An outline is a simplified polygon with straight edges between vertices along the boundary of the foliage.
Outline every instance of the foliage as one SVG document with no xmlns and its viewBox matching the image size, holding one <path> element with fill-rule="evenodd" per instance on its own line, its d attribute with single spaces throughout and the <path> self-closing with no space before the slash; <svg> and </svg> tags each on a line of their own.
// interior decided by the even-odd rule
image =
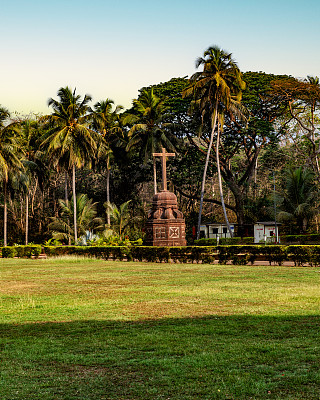
<svg viewBox="0 0 320 400">
<path fill-rule="evenodd" d="M 230 245 L 249 244 L 253 244 L 255 238 L 251 237 L 242 237 L 244 238 L 238 237 L 234 237 L 232 238 L 220 238 L 219 240 L 219 244 L 223 245 L 225 244 Z M 202 238 L 194 241 L 194 245 L 199 246 L 213 246 L 217 245 L 217 239 L 215 238 Z"/>
<path fill-rule="evenodd" d="M 166 108 L 164 105 L 164 99 L 161 99 L 155 95 L 152 88 L 149 90 L 143 90 L 137 100 L 134 100 L 134 114 L 127 114 L 125 117 L 124 124 L 128 124 L 132 126 L 129 132 L 130 139 L 126 149 L 129 151 L 133 148 L 139 148 L 140 155 L 144 161 L 144 165 L 152 156 L 153 152 L 160 151 L 163 146 L 168 150 L 174 150 L 175 147 L 173 142 L 175 138 L 170 131 L 172 124 L 165 121 L 166 117 Z"/>
<path fill-rule="evenodd" d="M 3 247 L 1 252 L 3 258 L 14 258 L 15 256 L 21 258 L 25 257 L 26 258 L 31 258 L 32 256 L 36 258 L 40 255 L 42 251 L 42 247 L 39 245 L 27 245 L 23 246 L 17 245 L 19 246 L 9 246 Z"/>
<path fill-rule="evenodd" d="M 57 99 L 48 100 L 53 114 L 43 117 L 33 115 L 11 118 L 9 111 L 0 106 L 0 171 L 3 187 L 0 198 L 4 213 L 0 221 L 0 229 L 8 230 L 8 240 L 4 240 L 5 244 L 28 242 L 28 230 L 31 242 L 42 243 L 49 238 L 48 221 L 62 219 L 65 241 L 74 236 L 74 227 L 77 223 L 77 211 L 61 218 L 58 199 L 64 198 L 71 210 L 71 188 L 69 180 L 72 172 L 72 194 L 85 193 L 96 205 L 96 217 L 106 217 L 103 203 L 111 198 L 116 205 L 130 201 L 130 222 L 121 238 L 114 219 L 115 233 L 108 237 L 100 235 L 99 243 L 114 245 L 125 244 L 127 235 L 132 239 L 143 238 L 142 227 L 152 196 L 152 168 L 151 153 L 163 146 L 169 148 L 169 141 L 175 149 L 176 157 L 168 166 L 169 188 L 177 194 L 179 207 L 186 217 L 188 242 L 192 243 L 193 229 L 199 209 L 201 177 L 212 130 L 212 120 L 215 114 L 213 96 L 224 91 L 218 105 L 219 123 L 212 141 L 212 148 L 216 150 L 216 156 L 209 156 L 207 174 L 210 178 L 205 186 L 203 220 L 210 222 L 222 222 L 221 203 L 217 189 L 223 193 L 228 219 L 237 219 L 240 236 L 246 232 L 240 228 L 260 220 L 273 218 L 273 182 L 270 171 L 274 170 L 276 175 L 277 207 L 287 233 L 319 231 L 318 184 L 320 175 L 319 160 L 320 87 L 318 78 L 309 76 L 305 79 L 296 79 L 290 76 L 267 74 L 263 72 L 246 72 L 241 75 L 246 87 L 240 81 L 236 91 L 232 89 L 237 80 L 238 69 L 226 82 L 222 66 L 232 66 L 232 56 L 218 48 L 210 48 L 196 63 L 201 69 L 191 79 L 179 78 L 141 88 L 132 108 L 124 112 L 107 97 L 90 107 L 91 96 L 82 97 L 68 87 L 60 88 Z M 246 120 L 241 119 L 234 106 L 242 95 L 241 112 L 246 107 Z M 289 179 L 298 181 L 294 195 L 285 184 Z M 289 239 L 296 243 L 310 243 L 306 236 Z M 82 229 L 76 229 L 76 235 L 86 235 Z M 218 78 L 213 74 L 214 68 L 222 74 Z M 215 64 L 221 55 L 222 65 Z M 182 97 L 182 92 L 191 95 Z M 109 229 L 110 224 L 107 218 L 106 224 Z"/>
<path fill-rule="evenodd" d="M 87 231 L 95 231 L 103 229 L 103 220 L 97 216 L 97 204 L 95 203 L 84 194 L 77 194 L 77 222 L 78 236 L 85 235 Z M 61 211 L 61 216 L 52 218 L 52 222 L 49 224 L 49 228 L 52 233 L 53 239 L 67 242 L 70 237 L 74 242 L 74 234 L 73 227 L 69 224 L 72 219 L 74 207 L 73 206 L 73 199 L 67 202 L 60 199 L 59 203 Z"/>
<path fill-rule="evenodd" d="M 278 213 L 277 217 L 279 221 L 290 221 L 295 222 L 300 232 L 301 233 L 307 230 L 307 225 L 311 218 L 315 215 L 317 211 L 315 207 L 318 194 L 314 185 L 314 175 L 310 170 L 300 167 L 296 169 L 290 169 L 286 171 L 286 179 L 285 186 L 282 192 L 278 193 L 277 197 L 278 207 L 281 211 Z"/>
<path fill-rule="evenodd" d="M 229 262 L 236 265 L 243 265 L 252 264 L 258 259 L 266 259 L 270 264 L 282 265 L 284 261 L 292 261 L 297 265 L 303 265 L 320 266 L 320 245 L 287 246 L 283 245 L 230 245 L 208 246 L 163 247 L 141 246 L 128 242 L 124 242 L 120 245 L 82 246 L 44 246 L 44 251 L 47 256 L 75 255 L 117 260 L 157 262 L 168 262 L 170 261 L 184 263 L 214 263 L 214 260 L 218 259 L 220 264 L 226 264 Z"/>
<path fill-rule="evenodd" d="M 106 208 L 106 212 L 110 215 L 112 223 L 111 228 L 119 237 L 121 241 L 129 228 L 129 224 L 133 221 L 132 220 L 130 213 L 129 205 L 131 201 L 130 200 L 124 203 L 123 203 L 118 207 L 114 204 L 108 202 L 104 203 L 104 207 Z"/>
<path fill-rule="evenodd" d="M 192 96 L 191 111 L 195 109 L 199 111 L 203 121 L 207 118 L 210 122 L 211 131 L 204 168 L 202 181 L 199 214 L 197 230 L 197 239 L 199 239 L 203 203 L 207 170 L 216 129 L 216 158 L 218 178 L 219 192 L 225 220 L 229 230 L 231 237 L 233 236 L 226 211 L 223 193 L 220 164 L 219 148 L 220 144 L 220 133 L 224 128 L 225 115 L 228 113 L 233 118 L 236 116 L 241 119 L 242 115 L 240 102 L 242 95 L 242 91 L 245 87 L 245 82 L 242 80 L 241 73 L 236 63 L 232 58 L 233 55 L 215 46 L 207 49 L 204 53 L 204 57 L 197 58 L 196 67 L 202 66 L 203 70 L 192 75 L 190 79 L 190 86 L 184 90 L 183 95 L 187 97 Z"/>
<path fill-rule="evenodd" d="M 43 118 L 47 125 L 47 133 L 42 145 L 46 150 L 54 166 L 61 167 L 67 171 L 72 170 L 73 207 L 74 238 L 77 243 L 77 231 L 76 189 L 75 187 L 76 175 L 76 167 L 79 168 L 86 166 L 90 168 L 96 155 L 97 145 L 100 141 L 100 136 L 88 127 L 89 113 L 89 108 L 88 104 L 91 99 L 90 95 L 85 95 L 83 99 L 68 87 L 61 87 L 58 92 L 59 101 L 52 98 L 48 100 L 48 105 L 53 108 L 53 113 Z"/>
<path fill-rule="evenodd" d="M 295 242 L 302 245 L 307 244 L 315 243 L 320 243 L 320 234 L 306 234 L 300 235 L 282 235 L 281 237 L 281 241 L 284 243 L 295 243 Z"/>
</svg>

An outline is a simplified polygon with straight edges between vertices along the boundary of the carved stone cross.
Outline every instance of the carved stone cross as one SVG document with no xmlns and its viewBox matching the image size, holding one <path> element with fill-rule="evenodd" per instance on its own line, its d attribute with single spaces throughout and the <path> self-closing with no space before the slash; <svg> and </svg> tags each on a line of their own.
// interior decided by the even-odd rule
<svg viewBox="0 0 320 400">
<path fill-rule="evenodd" d="M 167 185 L 166 166 L 166 157 L 174 157 L 175 155 L 175 153 L 166 153 L 166 149 L 164 148 L 162 148 L 162 152 L 160 153 L 153 153 L 154 158 L 155 157 L 159 157 L 161 158 L 162 172 L 162 189 L 163 191 L 167 191 Z"/>
</svg>

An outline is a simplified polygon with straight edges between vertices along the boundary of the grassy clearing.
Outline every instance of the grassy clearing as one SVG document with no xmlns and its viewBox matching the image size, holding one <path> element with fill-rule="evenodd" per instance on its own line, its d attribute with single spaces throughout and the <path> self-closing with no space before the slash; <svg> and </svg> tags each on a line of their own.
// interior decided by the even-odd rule
<svg viewBox="0 0 320 400">
<path fill-rule="evenodd" d="M 50 399 L 131 399 L 319 399 L 320 325 L 320 270 L 313 268 L 212 266 L 185 264 L 146 264 L 110 262 L 70 258 L 41 260 L 0 260 L 0 398 L 5 400 Z"/>
</svg>

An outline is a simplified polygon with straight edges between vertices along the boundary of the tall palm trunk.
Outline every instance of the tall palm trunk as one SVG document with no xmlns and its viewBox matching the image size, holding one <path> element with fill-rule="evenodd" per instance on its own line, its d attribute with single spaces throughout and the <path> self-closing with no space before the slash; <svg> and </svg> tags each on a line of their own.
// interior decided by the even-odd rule
<svg viewBox="0 0 320 400">
<path fill-rule="evenodd" d="M 73 164 L 72 171 L 72 188 L 73 194 L 74 212 L 74 236 L 75 244 L 77 244 L 77 239 L 78 241 L 77 234 L 77 213 L 76 196 L 75 175 L 76 173 L 75 168 L 75 164 Z"/>
<path fill-rule="evenodd" d="M 7 182 L 5 179 L 3 184 L 4 186 L 4 246 L 7 246 Z"/>
<path fill-rule="evenodd" d="M 224 216 L 231 238 L 233 237 L 233 233 L 227 216 L 224 199 L 223 194 L 222 182 L 221 175 L 220 163 L 219 154 L 220 133 L 220 124 L 218 121 L 217 128 L 217 135 L 216 154 L 217 171 L 218 175 L 218 181 L 220 196 L 223 210 Z"/>
<path fill-rule="evenodd" d="M 68 173 L 69 172 L 65 171 L 65 201 L 67 208 L 68 206 Z M 69 233 L 68 238 L 68 245 L 71 245 L 71 237 Z M 67 221 L 67 225 L 70 226 L 70 221 L 68 216 Z"/>
<path fill-rule="evenodd" d="M 320 169 L 318 156 L 315 143 L 316 143 L 315 136 L 315 124 L 314 126 L 315 119 L 315 115 L 314 117 L 315 111 L 315 106 L 313 103 L 311 106 L 311 122 L 312 136 L 311 134 L 312 140 L 313 152 L 315 159 L 316 169 L 318 177 L 319 180 L 320 174 Z"/>
<path fill-rule="evenodd" d="M 154 183 L 154 194 L 157 194 L 157 183 L 156 168 L 156 159 L 157 158 L 153 157 L 153 167 Z"/>
<path fill-rule="evenodd" d="M 202 214 L 203 202 L 205 186 L 206 177 L 207 171 L 213 140 L 217 119 L 218 101 L 216 102 L 214 118 L 210 139 L 210 140 L 207 152 L 205 164 L 203 174 L 201 189 L 200 204 L 198 220 L 197 235 L 197 239 L 201 238 L 200 237 L 201 216 Z"/>
<path fill-rule="evenodd" d="M 29 190 L 27 190 L 26 197 L 26 208 L 25 231 L 25 245 L 28 245 L 28 239 L 29 221 Z"/>
<path fill-rule="evenodd" d="M 107 201 L 109 205 L 110 203 L 110 170 L 108 166 L 107 168 L 107 178 L 106 191 Z M 110 220 L 110 213 L 108 207 L 107 210 L 107 224 L 110 228 L 111 221 Z"/>
</svg>

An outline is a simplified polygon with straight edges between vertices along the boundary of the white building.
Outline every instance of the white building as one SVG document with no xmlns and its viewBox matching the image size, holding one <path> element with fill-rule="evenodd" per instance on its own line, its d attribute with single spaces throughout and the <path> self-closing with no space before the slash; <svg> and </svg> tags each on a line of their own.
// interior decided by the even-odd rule
<svg viewBox="0 0 320 400">
<path fill-rule="evenodd" d="M 208 238 L 212 238 L 216 239 L 217 237 L 222 238 L 229 238 L 231 237 L 226 224 L 213 223 L 211 224 L 201 225 L 200 228 L 200 237 Z M 230 224 L 231 231 L 234 232 L 234 224 Z"/>
<path fill-rule="evenodd" d="M 279 230 L 279 223 L 275 224 L 274 220 L 273 222 L 257 222 L 254 226 L 254 243 L 278 243 L 280 242 L 280 238 L 278 230 Z"/>
</svg>

